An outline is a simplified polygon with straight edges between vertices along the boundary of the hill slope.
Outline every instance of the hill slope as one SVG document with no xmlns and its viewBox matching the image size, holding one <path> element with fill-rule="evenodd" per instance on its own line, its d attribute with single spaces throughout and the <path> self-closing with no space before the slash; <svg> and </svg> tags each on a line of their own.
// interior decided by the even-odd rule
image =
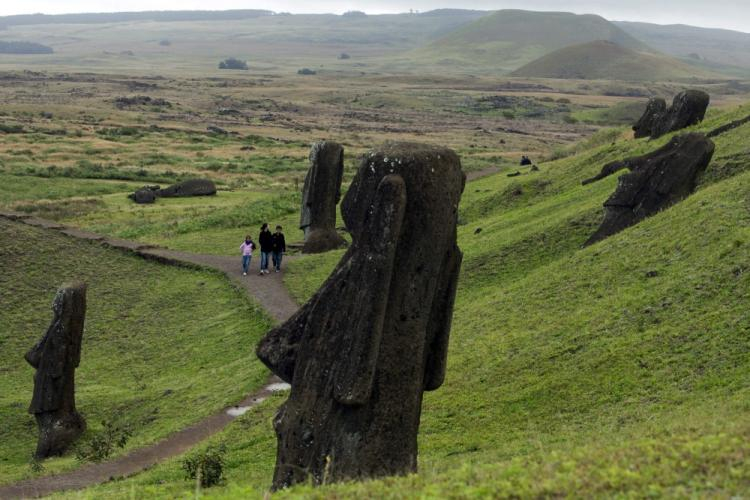
<svg viewBox="0 0 750 500">
<path fill-rule="evenodd" d="M 583 187 L 579 182 L 610 161 L 650 151 L 669 141 L 620 140 L 541 166 L 541 171 L 513 178 L 497 175 L 468 184 L 462 201 L 459 240 L 464 258 L 454 316 L 446 384 L 439 390 L 425 394 L 420 440 L 419 475 L 313 489 L 303 487 L 280 493 L 282 497 L 373 498 L 703 497 L 733 497 L 750 489 L 750 317 L 747 306 L 750 295 L 750 214 L 746 200 L 750 185 L 750 123 L 715 138 L 717 152 L 697 192 L 685 201 L 600 243 L 581 250 L 581 245 L 601 221 L 603 203 L 616 188 L 617 175 Z M 270 482 L 276 445 L 270 420 L 283 398 L 276 398 L 244 416 L 213 441 L 227 443 L 227 485 L 205 492 L 209 498 L 262 498 Z M 183 478 L 177 459 L 132 479 L 91 488 L 86 497 L 103 498 L 141 494 L 162 498 L 191 495 L 193 484 Z M 302 301 L 320 284 L 342 253 L 336 252 L 297 260 L 290 268 L 289 283 Z M 750 114 L 748 106 L 726 113 L 716 113 L 696 129 L 705 131 Z"/>
<path fill-rule="evenodd" d="M 601 40 L 563 48 L 546 55 L 514 71 L 511 75 L 522 77 L 568 79 L 599 79 L 633 81 L 663 81 L 705 77 L 710 76 L 702 70 L 695 68 L 667 56 L 641 52 L 621 46 L 615 43 Z"/>
<path fill-rule="evenodd" d="M 415 56 L 436 58 L 447 63 L 462 65 L 482 65 L 492 69 L 510 71 L 559 48 L 599 40 L 607 40 L 628 48 L 641 51 L 650 50 L 647 46 L 602 17 L 594 15 L 578 15 L 560 12 L 534 12 L 518 10 L 501 10 L 483 17 L 478 20 L 460 27 L 451 33 L 415 52 Z"/>
<path fill-rule="evenodd" d="M 728 30 L 703 28 L 683 25 L 659 25 L 646 23 L 628 22 L 614 22 L 615 25 L 654 48 L 666 54 L 695 61 L 744 69 L 744 76 L 750 74 L 750 33 L 746 33 Z"/>
<path fill-rule="evenodd" d="M 28 465 L 36 440 L 36 424 L 27 411 L 33 388 L 33 371 L 23 359 L 24 353 L 40 339 L 52 319 L 51 302 L 58 286 L 67 281 L 82 280 L 88 284 L 87 300 L 88 304 L 80 367 L 76 371 L 76 397 L 78 410 L 86 416 L 89 430 L 82 440 L 87 443 L 92 433 L 101 432 L 104 421 L 133 430 L 125 451 L 157 441 L 237 401 L 264 384 L 268 371 L 258 362 L 251 361 L 252 346 L 272 322 L 240 292 L 233 290 L 225 279 L 212 272 L 181 269 L 152 263 L 94 243 L 82 242 L 53 231 L 48 231 L 0 219 L 0 396 L 0 485 L 36 474 L 46 474 L 82 465 L 70 455 L 45 461 L 41 471 Z"/>
</svg>

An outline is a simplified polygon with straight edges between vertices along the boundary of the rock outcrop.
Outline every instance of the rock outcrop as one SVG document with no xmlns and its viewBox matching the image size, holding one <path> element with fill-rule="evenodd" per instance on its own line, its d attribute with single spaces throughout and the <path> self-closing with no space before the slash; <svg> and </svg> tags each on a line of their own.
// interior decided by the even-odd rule
<svg viewBox="0 0 750 500">
<path fill-rule="evenodd" d="M 343 176 L 343 148 L 340 144 L 329 141 L 314 143 L 310 153 L 310 167 L 306 176 L 303 191 L 300 223 L 300 227 L 304 232 L 304 243 L 302 253 L 320 253 L 346 246 L 346 242 L 338 233 L 335 228 L 336 220 L 336 208 L 341 196 L 340 190 Z"/>
<path fill-rule="evenodd" d="M 606 211 L 605 218 L 601 225 L 584 245 L 589 245 L 602 240 L 658 212 L 671 206 L 685 198 L 694 191 L 698 177 L 707 167 L 714 153 L 714 143 L 702 134 L 692 133 L 675 137 L 665 146 L 652 153 L 620 162 L 624 168 L 629 168 L 631 172 L 620 177 L 616 191 L 604 204 Z"/>
<path fill-rule="evenodd" d="M 323 286 L 290 320 L 267 334 L 257 347 L 257 355 L 273 372 L 292 385 L 290 396 L 273 419 L 278 441 L 277 460 L 273 483 L 274 490 L 310 480 L 313 484 L 412 473 L 417 467 L 417 440 L 423 391 L 439 389 L 444 379 L 453 306 L 462 255 L 456 244 L 457 207 L 466 181 L 456 154 L 451 150 L 416 144 L 390 144 L 364 157 L 358 172 L 342 204 L 343 217 L 354 242 Z"/>
<path fill-rule="evenodd" d="M 63 286 L 58 291 L 53 303 L 54 317 L 45 335 L 25 356 L 26 361 L 35 369 L 33 398 L 28 411 L 35 416 L 39 430 L 39 435 L 35 457 L 44 458 L 55 455 L 62 455 L 80 436 L 86 429 L 85 419 L 76 411 L 75 400 L 75 370 L 80 363 L 81 347 L 86 309 L 86 285 L 82 283 Z"/>
<path fill-rule="evenodd" d="M 705 92 L 698 90 L 687 90 L 676 95 L 671 107 L 667 109 L 665 100 L 658 98 L 651 99 L 644 114 L 633 127 L 636 138 L 649 137 L 655 139 L 668 133 L 680 130 L 699 123 L 703 120 L 710 101 L 710 96 Z"/>
</svg>

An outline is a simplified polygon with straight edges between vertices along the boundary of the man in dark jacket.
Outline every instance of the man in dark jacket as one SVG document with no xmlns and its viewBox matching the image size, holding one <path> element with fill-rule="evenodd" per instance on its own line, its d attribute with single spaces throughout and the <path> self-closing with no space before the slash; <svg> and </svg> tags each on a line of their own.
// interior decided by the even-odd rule
<svg viewBox="0 0 750 500">
<path fill-rule="evenodd" d="M 261 254 L 260 275 L 267 274 L 269 273 L 268 266 L 269 255 L 271 254 L 273 246 L 272 242 L 273 236 L 266 222 L 261 226 L 261 231 L 258 239 L 260 246 Z"/>
<path fill-rule="evenodd" d="M 283 255 L 286 251 L 285 238 L 280 225 L 276 225 L 276 232 L 272 236 L 272 250 L 273 264 L 277 273 L 280 272 L 282 259 Z"/>
</svg>

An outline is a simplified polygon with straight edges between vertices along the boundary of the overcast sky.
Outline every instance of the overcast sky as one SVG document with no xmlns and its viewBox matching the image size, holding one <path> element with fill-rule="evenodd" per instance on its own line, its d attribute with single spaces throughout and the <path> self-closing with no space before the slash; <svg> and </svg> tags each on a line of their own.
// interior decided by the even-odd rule
<svg viewBox="0 0 750 500">
<path fill-rule="evenodd" d="M 687 24 L 709 27 L 718 27 L 750 32 L 750 0 L 543 0 L 318 0 L 314 2 L 295 0 L 54 0 L 27 0 L 20 3 L 9 0 L 0 0 L 0 15 L 39 13 L 70 13 L 157 10 L 180 10 L 263 9 L 298 13 L 343 12 L 349 10 L 361 10 L 371 13 L 384 13 L 403 12 L 412 9 L 421 11 L 452 7 L 492 10 L 507 8 L 521 8 L 529 10 L 553 10 L 599 14 L 611 20 L 627 20 L 653 22 L 660 24 Z"/>
</svg>

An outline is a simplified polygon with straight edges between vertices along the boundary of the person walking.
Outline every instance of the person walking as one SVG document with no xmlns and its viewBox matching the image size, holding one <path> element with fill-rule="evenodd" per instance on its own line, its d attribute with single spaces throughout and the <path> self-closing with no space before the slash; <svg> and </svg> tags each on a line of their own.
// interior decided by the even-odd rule
<svg viewBox="0 0 750 500">
<path fill-rule="evenodd" d="M 276 273 L 280 272 L 281 268 L 281 264 L 283 256 L 286 250 L 285 242 L 285 238 L 282 230 L 282 226 L 278 225 L 277 224 L 275 233 L 272 236 L 272 251 L 273 263 Z"/>
<path fill-rule="evenodd" d="M 261 231 L 259 237 L 259 241 L 261 254 L 260 275 L 269 274 L 268 265 L 269 258 L 272 251 L 272 234 L 266 222 L 261 226 Z"/>
<path fill-rule="evenodd" d="M 242 264 L 243 276 L 247 276 L 249 269 L 252 256 L 252 253 L 255 248 L 255 244 L 252 240 L 251 236 L 247 235 L 244 240 L 240 247 L 240 250 L 242 254 Z"/>
</svg>

